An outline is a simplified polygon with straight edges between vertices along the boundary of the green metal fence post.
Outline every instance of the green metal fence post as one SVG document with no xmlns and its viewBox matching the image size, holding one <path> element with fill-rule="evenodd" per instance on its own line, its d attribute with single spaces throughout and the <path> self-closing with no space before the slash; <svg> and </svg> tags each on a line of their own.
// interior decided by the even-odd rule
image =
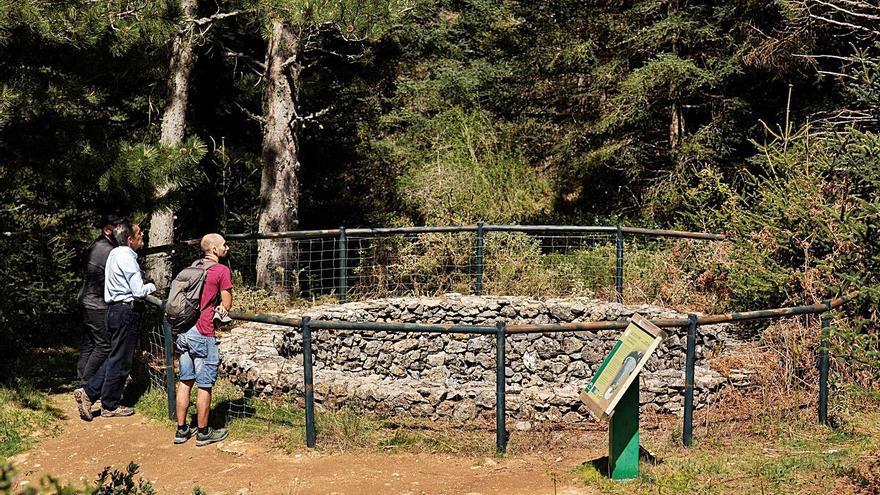
<svg viewBox="0 0 880 495">
<path fill-rule="evenodd" d="M 818 415 L 819 424 L 824 425 L 828 425 L 827 414 L 828 386 L 829 363 L 830 331 L 830 316 L 827 312 L 830 312 L 830 303 L 826 303 L 826 312 L 827 313 L 820 314 L 821 328 L 820 357 L 819 362 L 820 377 L 819 378 L 819 392 Z"/>
<path fill-rule="evenodd" d="M 338 299 L 340 303 L 346 303 L 347 285 L 347 244 L 345 226 L 339 228 L 338 249 L 338 258 L 339 262 L 337 282 Z"/>
<path fill-rule="evenodd" d="M 506 452 L 507 439 L 506 424 L 506 417 L 505 390 L 506 380 L 505 376 L 506 360 L 505 348 L 506 332 L 506 323 L 497 321 L 496 326 L 496 453 L 501 454 Z"/>
<path fill-rule="evenodd" d="M 173 355 L 173 348 L 174 344 L 172 341 L 173 337 L 171 325 L 165 317 L 165 306 L 167 301 L 163 301 L 160 311 L 161 311 L 160 317 L 162 323 L 165 364 L 164 362 L 166 381 L 166 389 L 169 419 L 176 420 L 176 379 L 174 370 Z"/>
<path fill-rule="evenodd" d="M 609 430 L 609 451 L 608 466 L 610 478 L 614 480 L 629 480 L 637 477 L 639 469 L 639 376 L 632 383 L 626 390 L 616 406 L 613 414 L 610 419 Z"/>
<path fill-rule="evenodd" d="M 689 447 L 692 442 L 693 416 L 695 361 L 695 353 L 696 333 L 698 326 L 698 317 L 694 314 L 688 314 L 688 326 L 686 346 L 685 380 L 684 399 L 684 419 L 682 435 L 682 440 L 684 445 Z"/>
<path fill-rule="evenodd" d="M 623 301 L 623 282 L 624 260 L 624 242 L 623 233 L 620 224 L 616 224 L 616 268 L 615 285 L 617 302 L 622 303 Z"/>
<path fill-rule="evenodd" d="M 484 237 L 483 222 L 481 221 L 477 223 L 476 240 L 476 253 L 475 260 L 476 266 L 474 294 L 476 295 L 481 295 L 483 282 L 484 254 Z"/>
<path fill-rule="evenodd" d="M 310 321 L 310 316 L 303 316 L 301 320 L 303 355 L 305 406 L 306 438 L 307 447 L 311 448 L 315 447 L 314 399 L 313 371 L 312 366 L 312 343 Z"/>
</svg>

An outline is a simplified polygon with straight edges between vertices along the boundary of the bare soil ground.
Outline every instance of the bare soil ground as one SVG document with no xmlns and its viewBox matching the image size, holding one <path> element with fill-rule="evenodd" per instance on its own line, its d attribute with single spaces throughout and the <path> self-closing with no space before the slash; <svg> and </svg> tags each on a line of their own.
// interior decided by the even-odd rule
<svg viewBox="0 0 880 495">
<path fill-rule="evenodd" d="M 198 485 L 209 494 L 392 494 L 576 494 L 597 492 L 577 480 L 571 469 L 582 463 L 605 455 L 607 438 L 603 432 L 580 432 L 576 448 L 571 450 L 537 451 L 497 458 L 425 453 L 346 452 L 340 453 L 302 450 L 287 454 L 259 440 L 253 441 L 230 439 L 212 446 L 196 447 L 192 440 L 185 445 L 172 445 L 173 431 L 138 414 L 128 418 L 97 418 L 89 423 L 80 420 L 71 395 L 55 395 L 52 400 L 64 413 L 59 434 L 43 439 L 30 451 L 11 458 L 20 476 L 19 484 L 37 484 L 40 478 L 48 474 L 73 482 L 90 482 L 106 465 L 123 471 L 131 460 L 140 465 L 140 476 L 153 482 L 158 492 L 172 494 L 192 493 L 193 486 Z"/>
<path fill-rule="evenodd" d="M 106 465 L 121 471 L 132 461 L 140 465 L 140 476 L 153 482 L 159 494 L 189 494 L 197 484 L 209 495 L 224 494 L 586 494 L 753 493 L 810 495 L 839 494 L 880 494 L 880 393 L 865 389 L 834 390 L 831 427 L 816 425 L 816 389 L 793 386 L 792 369 L 813 370 L 807 366 L 794 366 L 790 356 L 783 360 L 771 346 L 753 346 L 736 355 L 715 360 L 713 368 L 758 370 L 756 383 L 747 389 L 727 388 L 695 415 L 694 446 L 686 449 L 679 444 L 681 418 L 642 413 L 639 443 L 653 454 L 654 462 L 642 462 L 640 477 L 631 483 L 613 483 L 588 463 L 607 454 L 607 426 L 597 423 L 582 430 L 560 429 L 558 424 L 543 425 L 548 430 L 513 431 L 507 457 L 491 457 L 494 435 L 491 424 L 460 428 L 444 423 L 407 425 L 388 420 L 359 422 L 343 417 L 324 416 L 326 432 L 319 432 L 319 449 L 303 448 L 296 416 L 268 416 L 290 422 L 286 429 L 271 422 L 252 424 L 248 418 L 232 421 L 236 434 L 220 444 L 197 449 L 192 441 L 182 446 L 173 446 L 171 422 L 161 422 L 165 405 L 145 397 L 139 404 L 143 412 L 129 418 L 80 420 L 69 391 L 51 396 L 52 416 L 62 418 L 45 428 L 32 450 L 11 458 L 20 477 L 17 488 L 37 484 L 46 474 L 81 484 L 91 482 Z M 343 436 L 335 427 L 358 429 L 363 438 Z M 811 384 L 815 377 L 804 375 L 797 379 Z M 399 436 L 400 443 L 375 441 Z"/>
</svg>

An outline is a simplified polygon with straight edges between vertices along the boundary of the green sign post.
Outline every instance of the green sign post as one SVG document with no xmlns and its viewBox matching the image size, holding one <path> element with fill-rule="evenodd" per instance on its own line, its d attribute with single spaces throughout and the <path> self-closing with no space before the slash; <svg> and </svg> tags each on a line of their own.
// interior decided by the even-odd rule
<svg viewBox="0 0 880 495">
<path fill-rule="evenodd" d="M 609 421 L 609 434 L 608 475 L 615 480 L 627 480 L 637 478 L 639 469 L 639 391 L 637 386 L 630 386 L 624 393 Z"/>
<path fill-rule="evenodd" d="M 608 476 L 615 480 L 628 480 L 638 477 L 639 441 L 639 394 L 638 379 L 639 373 L 656 348 L 666 336 L 664 332 L 640 315 L 635 314 L 594 376 L 590 383 L 580 394 L 581 399 L 590 411 L 597 419 L 609 421 L 609 437 Z"/>
</svg>

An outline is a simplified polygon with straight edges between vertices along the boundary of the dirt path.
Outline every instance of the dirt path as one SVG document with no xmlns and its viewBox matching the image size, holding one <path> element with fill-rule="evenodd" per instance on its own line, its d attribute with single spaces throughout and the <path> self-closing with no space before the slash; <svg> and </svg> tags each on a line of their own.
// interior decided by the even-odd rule
<svg viewBox="0 0 880 495">
<path fill-rule="evenodd" d="M 170 442 L 173 432 L 139 415 L 127 418 L 97 419 L 89 423 L 80 420 L 70 396 L 56 396 L 53 401 L 67 415 L 61 422 L 63 431 L 55 437 L 44 439 L 30 451 L 12 458 L 24 483 L 36 483 L 46 473 L 71 481 L 91 481 L 106 464 L 123 471 L 131 460 L 140 465 L 141 477 L 153 481 L 159 493 L 189 494 L 196 483 L 211 495 L 244 493 L 251 494 L 557 494 L 594 493 L 575 481 L 570 468 L 603 454 L 604 442 L 597 442 L 595 450 L 576 450 L 549 454 L 524 454 L 495 459 L 437 454 L 332 453 L 303 450 L 289 455 L 256 441 L 228 440 L 216 445 L 196 448 L 193 441 L 177 447 Z M 550 475 L 551 471 L 558 476 L 555 489 Z"/>
</svg>

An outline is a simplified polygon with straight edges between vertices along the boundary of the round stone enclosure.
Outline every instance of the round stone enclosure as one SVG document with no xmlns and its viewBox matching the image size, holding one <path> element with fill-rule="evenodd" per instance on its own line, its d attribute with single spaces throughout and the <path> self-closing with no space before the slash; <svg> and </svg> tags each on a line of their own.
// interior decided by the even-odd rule
<svg viewBox="0 0 880 495">
<path fill-rule="evenodd" d="M 461 420 L 495 417 L 495 336 L 327 330 L 313 330 L 315 400 L 319 406 L 334 409 L 347 406 L 384 415 L 403 415 Z M 508 335 L 506 342 L 506 391 L 507 413 L 516 429 L 527 429 L 539 421 L 581 422 L 590 419 L 578 397 L 617 339 L 619 330 Z M 615 321 L 638 313 L 648 318 L 683 318 L 687 315 L 653 305 L 627 305 L 584 298 L 539 300 L 512 296 L 498 297 L 449 294 L 442 297 L 391 298 L 290 310 L 288 317 L 310 316 L 314 320 L 334 320 L 367 322 L 442 323 L 492 325 L 501 320 L 508 324 L 601 321 Z M 248 322 L 221 335 L 221 365 L 223 374 L 253 394 L 293 394 L 292 400 L 303 402 L 302 342 L 300 329 Z M 644 409 L 668 414 L 681 412 L 684 383 L 685 329 L 668 329 L 669 336 L 659 347 L 640 375 L 640 398 Z M 707 366 L 707 349 L 719 353 L 733 337 L 729 324 L 700 327 L 696 344 L 695 404 L 699 409 L 727 380 Z"/>
</svg>

